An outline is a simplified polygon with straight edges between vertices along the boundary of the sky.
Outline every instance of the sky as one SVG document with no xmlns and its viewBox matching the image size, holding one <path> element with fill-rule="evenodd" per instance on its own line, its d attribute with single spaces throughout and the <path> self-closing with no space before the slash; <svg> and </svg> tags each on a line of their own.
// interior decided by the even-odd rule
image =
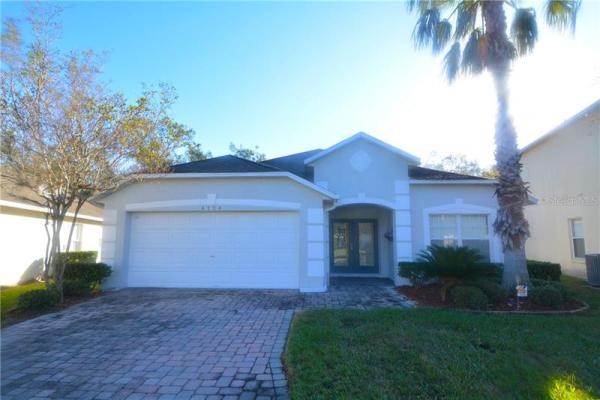
<svg viewBox="0 0 600 400">
<path fill-rule="evenodd" d="M 123 92 L 132 102 L 142 92 L 142 86 L 168 82 L 176 88 L 179 97 L 172 111 L 173 118 L 196 131 L 196 140 L 216 156 L 229 153 L 229 143 L 252 147 L 256 145 L 271 158 L 315 148 L 325 148 L 359 131 L 364 131 L 427 161 L 433 151 L 439 155 L 462 154 L 486 167 L 493 164 L 495 97 L 490 74 L 460 78 L 450 86 L 442 75 L 441 56 L 434 56 L 428 51 L 416 51 L 410 40 L 416 17 L 408 13 L 403 2 L 91 2 L 63 2 L 62 35 L 58 45 L 62 51 L 93 49 L 106 54 L 102 75 L 112 89 Z M 540 2 L 531 3 L 539 10 L 540 39 L 534 53 L 514 62 L 511 79 L 511 110 L 519 136 L 519 145 L 524 146 L 596 100 L 600 97 L 600 0 L 583 0 L 575 34 L 550 31 L 544 26 Z M 3 19 L 9 17 L 24 21 L 26 6 L 21 2 L 3 1 L 0 5 Z"/>
</svg>

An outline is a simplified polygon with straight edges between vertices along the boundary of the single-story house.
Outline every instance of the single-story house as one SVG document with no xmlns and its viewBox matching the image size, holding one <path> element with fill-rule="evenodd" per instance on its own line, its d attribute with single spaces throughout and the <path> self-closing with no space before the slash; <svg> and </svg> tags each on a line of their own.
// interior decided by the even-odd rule
<svg viewBox="0 0 600 400">
<path fill-rule="evenodd" d="M 45 220 L 46 208 L 40 206 L 40 199 L 32 192 L 24 187 L 12 185 L 5 176 L 1 176 L 2 183 L 0 193 L 0 285 L 14 285 L 30 281 L 41 275 L 47 242 L 47 236 L 45 228 Z M 70 250 L 75 251 L 79 250 L 100 251 L 102 230 L 102 208 L 86 202 L 82 207 L 76 221 Z M 61 233 L 61 245 L 65 251 L 66 242 L 73 218 L 73 213 L 68 211 Z"/>
<path fill-rule="evenodd" d="M 493 232 L 492 224 L 497 209 L 492 180 L 419 167 L 417 157 L 364 133 L 359 133 L 324 150 L 318 149 L 258 162 L 225 156 L 173 166 L 170 173 L 144 176 L 130 181 L 114 192 L 101 194 L 94 200 L 104 205 L 102 260 L 114 267 L 107 287 L 283 288 L 305 291 L 327 291 L 330 276 L 389 277 L 399 285 L 398 262 L 411 260 L 429 244 L 466 245 L 479 249 L 492 262 L 502 262 L 501 244 Z"/>
</svg>

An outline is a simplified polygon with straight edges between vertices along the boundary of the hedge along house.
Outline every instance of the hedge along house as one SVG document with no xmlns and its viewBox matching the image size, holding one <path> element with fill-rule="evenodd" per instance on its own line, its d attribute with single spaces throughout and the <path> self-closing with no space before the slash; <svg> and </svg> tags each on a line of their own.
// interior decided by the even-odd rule
<svg viewBox="0 0 600 400">
<path fill-rule="evenodd" d="M 305 291 L 326 291 L 330 276 L 383 277 L 394 279 L 397 284 L 405 283 L 398 276 L 398 262 L 413 260 L 417 253 L 430 244 L 465 245 L 477 248 L 492 262 L 502 262 L 501 244 L 491 228 L 496 211 L 493 180 L 421 168 L 418 158 L 364 133 L 359 133 L 324 150 L 313 150 L 256 163 L 231 156 L 225 156 L 173 166 L 171 173 L 145 176 L 141 180 L 128 182 L 115 192 L 102 194 L 94 200 L 105 206 L 102 260 L 115 268 L 107 286 L 122 287 L 284 288 Z"/>
</svg>

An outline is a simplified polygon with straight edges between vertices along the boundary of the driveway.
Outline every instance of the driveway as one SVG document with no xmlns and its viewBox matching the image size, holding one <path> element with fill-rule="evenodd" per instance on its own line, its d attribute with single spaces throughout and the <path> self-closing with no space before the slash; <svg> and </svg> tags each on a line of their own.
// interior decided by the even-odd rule
<svg viewBox="0 0 600 400">
<path fill-rule="evenodd" d="M 39 398 L 94 399 L 276 399 L 288 397 L 286 377 L 282 368 L 281 357 L 294 311 L 313 308 L 339 308 L 403 307 L 411 305 L 393 290 L 390 281 L 374 279 L 333 279 L 329 293 L 302 294 L 296 291 L 214 290 L 192 289 L 129 289 L 113 292 L 57 313 L 44 316 L 9 327 L 2 331 L 2 398 L 6 400 Z"/>
</svg>

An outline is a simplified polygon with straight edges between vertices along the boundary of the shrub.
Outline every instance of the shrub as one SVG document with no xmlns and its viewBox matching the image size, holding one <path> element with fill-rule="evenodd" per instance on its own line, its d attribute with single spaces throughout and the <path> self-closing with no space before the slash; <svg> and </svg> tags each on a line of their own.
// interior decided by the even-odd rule
<svg viewBox="0 0 600 400">
<path fill-rule="evenodd" d="M 446 247 L 435 245 L 427 246 L 427 249 L 419 253 L 417 261 L 428 264 L 433 267 L 431 272 L 437 276 L 444 277 L 464 278 L 468 276 L 478 275 L 481 271 L 480 263 L 484 259 L 477 250 L 466 247 Z"/>
<path fill-rule="evenodd" d="M 572 293 L 566 286 L 559 282 L 545 280 L 537 279 L 531 279 L 530 282 L 532 289 L 534 289 L 537 287 L 550 287 L 560 292 L 563 300 L 569 299 L 568 298 L 572 297 Z"/>
<path fill-rule="evenodd" d="M 482 262 L 483 258 L 477 250 L 466 247 L 445 247 L 433 245 L 420 252 L 416 263 L 412 263 L 404 274 L 400 272 L 402 276 L 412 279 L 417 284 L 425 279 L 429 279 L 435 277 L 439 277 L 443 285 L 440 290 L 441 300 L 446 302 L 447 290 L 464 280 L 473 280 L 478 278 L 499 281 L 501 274 L 501 269 L 495 264 Z"/>
<path fill-rule="evenodd" d="M 484 310 L 487 308 L 489 300 L 484 291 L 479 288 L 471 286 L 461 285 L 453 288 L 450 292 L 451 301 L 458 306 L 469 309 Z"/>
<path fill-rule="evenodd" d="M 65 268 L 64 275 L 63 274 L 64 280 L 77 280 L 86 282 L 90 286 L 98 285 L 111 274 L 111 268 L 107 265 L 103 263 L 68 263 Z"/>
<path fill-rule="evenodd" d="M 24 293 L 19 296 L 17 303 L 17 309 L 23 311 L 28 311 L 43 310 L 51 308 L 57 304 L 59 299 L 58 293 L 54 290 L 42 289 L 37 289 Z"/>
<path fill-rule="evenodd" d="M 551 281 L 560 281 L 561 273 L 561 268 L 560 264 L 556 263 L 546 262 L 541 261 L 527 260 L 527 268 L 531 279 L 537 279 Z"/>
<path fill-rule="evenodd" d="M 532 302 L 539 305 L 548 306 L 552 308 L 559 308 L 563 304 L 564 300 L 563 296 L 560 290 L 555 287 L 548 285 L 543 286 L 538 286 L 533 288 L 531 292 L 531 298 Z"/>
<path fill-rule="evenodd" d="M 434 278 L 433 271 L 431 267 L 428 263 L 418 262 L 400 262 L 399 264 L 400 268 L 399 275 L 410 280 L 412 284 L 418 286 L 422 286 L 426 284 L 430 279 Z"/>
<path fill-rule="evenodd" d="M 482 290 L 488 298 L 491 303 L 495 304 L 502 303 L 506 301 L 508 297 L 508 292 L 499 284 L 494 281 L 483 279 L 479 279 L 474 281 L 468 282 L 468 285 L 471 286 L 476 287 Z"/>
<path fill-rule="evenodd" d="M 63 280 L 63 293 L 65 297 L 84 297 L 90 295 L 90 285 L 86 281 L 80 280 Z"/>
<path fill-rule="evenodd" d="M 57 261 L 63 261 L 66 257 L 66 263 L 96 263 L 98 251 L 74 251 L 67 253 L 59 253 L 57 257 Z"/>
</svg>

